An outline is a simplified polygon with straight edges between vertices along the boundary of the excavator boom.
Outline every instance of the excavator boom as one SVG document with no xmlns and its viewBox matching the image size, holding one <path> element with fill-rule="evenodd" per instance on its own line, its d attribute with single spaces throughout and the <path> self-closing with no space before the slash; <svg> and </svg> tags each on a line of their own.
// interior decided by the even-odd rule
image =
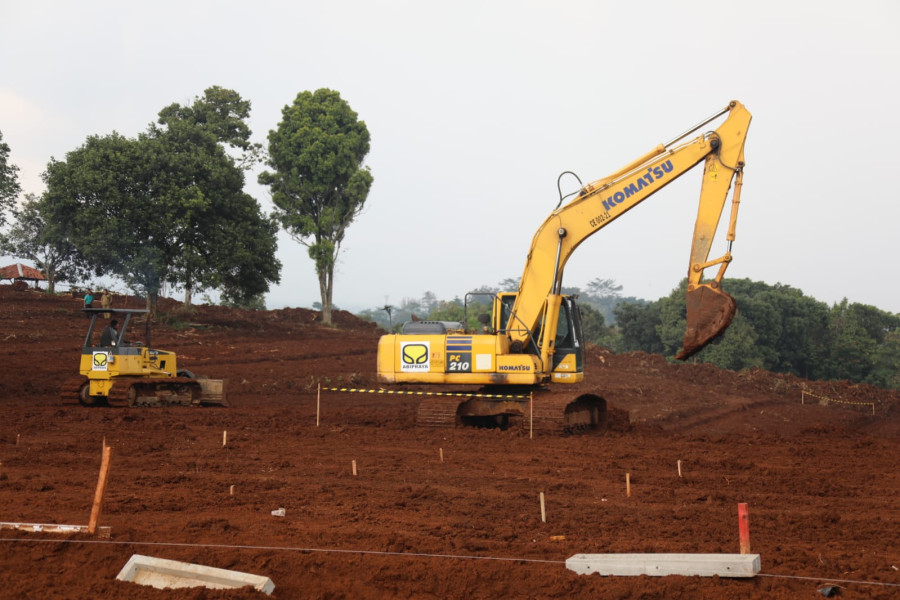
<svg viewBox="0 0 900 600">
<path fill-rule="evenodd" d="M 585 240 L 701 162 L 705 161 L 698 213 L 693 236 L 688 272 L 688 323 L 683 349 L 677 356 L 685 359 L 698 351 L 727 328 L 735 312 L 734 300 L 721 290 L 721 281 L 731 257 L 730 247 L 734 237 L 744 159 L 744 144 L 751 116 L 742 104 L 734 100 L 723 110 L 666 144 L 662 144 L 611 175 L 583 186 L 576 198 L 555 210 L 540 227 L 534 236 L 507 329 L 514 344 L 527 345 L 530 335 L 539 329 L 545 316 L 548 297 L 560 292 L 565 264 L 576 248 Z M 728 235 L 729 252 L 711 262 L 708 257 L 732 181 L 736 176 L 737 180 L 733 197 Z M 687 141 L 683 140 L 712 121 L 727 114 L 725 121 L 713 131 L 703 133 Z M 706 284 L 702 280 L 705 269 L 717 265 L 719 269 L 713 280 Z"/>
</svg>

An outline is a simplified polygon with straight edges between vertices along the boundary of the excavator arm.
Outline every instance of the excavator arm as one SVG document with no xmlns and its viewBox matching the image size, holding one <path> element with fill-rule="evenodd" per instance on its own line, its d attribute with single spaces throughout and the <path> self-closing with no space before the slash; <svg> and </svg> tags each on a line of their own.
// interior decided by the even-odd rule
<svg viewBox="0 0 900 600">
<path fill-rule="evenodd" d="M 728 327 L 735 313 L 735 300 L 721 290 L 721 282 L 731 258 L 730 249 L 734 238 L 744 162 L 744 145 L 751 115 L 742 104 L 734 100 L 727 107 L 666 144 L 661 145 L 609 176 L 585 185 L 573 200 L 557 209 L 548 217 L 535 234 L 506 331 L 513 346 L 525 347 L 537 331 L 542 331 L 541 354 L 546 357 L 552 352 L 553 328 L 559 308 L 563 271 L 568 258 L 583 241 L 700 163 L 704 163 L 702 186 L 688 269 L 687 324 L 683 348 L 675 358 L 684 359 L 700 350 Z M 735 184 L 727 235 L 728 249 L 723 256 L 710 260 L 709 254 L 733 179 Z M 714 130 L 683 141 L 709 123 L 727 114 L 727 118 Z M 703 282 L 704 270 L 718 265 L 718 271 L 711 281 Z"/>
</svg>

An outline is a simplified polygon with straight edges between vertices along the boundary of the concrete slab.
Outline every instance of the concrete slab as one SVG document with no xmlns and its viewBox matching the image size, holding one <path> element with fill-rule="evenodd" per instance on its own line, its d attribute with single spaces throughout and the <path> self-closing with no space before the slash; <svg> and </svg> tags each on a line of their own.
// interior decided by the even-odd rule
<svg viewBox="0 0 900 600">
<path fill-rule="evenodd" d="M 31 523 L 9 522 L 0 522 L 0 530 L 8 529 L 18 531 L 42 533 L 61 533 L 65 534 L 84 533 L 89 533 L 89 526 L 83 525 L 49 524 Z M 111 534 L 111 528 L 107 526 L 101 526 L 96 528 L 95 536 L 103 538 L 109 538 Z"/>
<path fill-rule="evenodd" d="M 212 589 L 232 589 L 250 586 L 268 595 L 273 591 L 275 586 L 270 578 L 240 572 L 140 555 L 133 555 L 117 576 L 117 580 L 152 586 L 159 589 L 171 589 L 193 587 L 204 587 Z"/>
<path fill-rule="evenodd" d="M 579 574 L 591 574 L 595 573 L 606 576 L 633 576 L 644 575 L 657 576 L 676 575 L 709 577 L 714 576 L 734 578 L 741 577 L 753 577 L 760 572 L 760 554 L 577 554 L 566 560 L 567 568 Z"/>
</svg>

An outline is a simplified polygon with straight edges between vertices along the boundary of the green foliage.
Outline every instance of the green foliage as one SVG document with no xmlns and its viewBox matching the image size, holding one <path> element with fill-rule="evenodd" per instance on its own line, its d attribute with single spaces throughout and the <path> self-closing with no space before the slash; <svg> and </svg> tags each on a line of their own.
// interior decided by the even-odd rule
<svg viewBox="0 0 900 600">
<path fill-rule="evenodd" d="M 871 360 L 871 367 L 863 382 L 886 388 L 900 389 L 900 330 L 896 329 L 885 334 L 883 342 L 877 346 Z"/>
<path fill-rule="evenodd" d="M 6 212 L 10 210 L 14 207 L 16 199 L 21 190 L 18 180 L 18 174 L 19 168 L 15 165 L 9 162 L 10 147 L 3 140 L 2 132 L 0 132 L 0 229 L 6 224 Z"/>
<path fill-rule="evenodd" d="M 132 140 L 115 133 L 104 137 L 90 136 L 83 146 L 67 154 L 65 161 L 51 160 L 45 174 L 47 219 L 59 226 L 58 235 L 73 241 L 82 260 L 89 262 L 97 275 L 111 274 L 122 278 L 129 286 L 145 293 L 151 307 L 164 281 L 186 288 L 188 301 L 190 291 L 218 287 L 226 297 L 242 301 L 268 291 L 269 282 L 277 282 L 280 265 L 275 256 L 277 225 L 263 215 L 257 202 L 243 191 L 244 175 L 222 144 L 246 146 L 249 132 L 243 122 L 249 107 L 234 93 L 211 87 L 204 98 L 197 98 L 191 107 L 169 106 L 160 113 L 160 126 L 151 125 L 147 132 Z"/>
<path fill-rule="evenodd" d="M 828 308 L 826 304 L 804 295 L 800 290 L 781 284 L 769 285 L 744 279 L 725 281 L 726 290 L 736 298 L 739 312 L 747 318 L 758 336 L 758 346 L 763 358 L 762 368 L 776 372 L 791 373 L 803 377 L 818 378 L 823 377 L 822 360 L 825 354 L 824 340 L 828 319 Z"/>
<path fill-rule="evenodd" d="M 465 301 L 457 297 L 449 301 L 440 301 L 433 305 L 424 320 L 460 322 L 467 331 L 478 332 L 482 330 L 483 325 L 478 316 L 485 314 L 490 315 L 492 307 L 492 301 L 491 296 L 487 295 L 488 291 L 473 295 L 468 295 Z"/>
<path fill-rule="evenodd" d="M 80 261 L 74 245 L 68 238 L 57 233 L 58 226 L 44 218 L 42 203 L 29 193 L 24 204 L 20 209 L 13 209 L 13 223 L 5 239 L 0 244 L 0 251 L 14 256 L 31 260 L 47 279 L 49 293 L 54 293 L 56 283 L 62 281 L 76 281 L 86 275 L 86 266 Z"/>
<path fill-rule="evenodd" d="M 404 323 L 414 320 L 426 320 L 460 322 L 470 331 L 479 331 L 483 328 L 478 318 L 480 314 L 490 314 L 492 303 L 490 296 L 480 294 L 468 296 L 468 304 L 458 297 L 448 301 L 437 300 L 435 294 L 429 291 L 425 293 L 421 299 L 404 299 L 399 306 L 384 306 L 362 311 L 355 316 L 374 322 L 387 331 L 399 331 Z"/>
<path fill-rule="evenodd" d="M 174 103 L 159 111 L 158 123 L 171 129 L 186 124 L 210 134 L 221 143 L 246 151 L 262 147 L 250 143 L 251 130 L 246 122 L 250 115 L 251 103 L 242 99 L 236 91 L 214 86 L 206 89 L 202 98 L 197 97 L 191 106 L 184 106 Z"/>
<path fill-rule="evenodd" d="M 828 369 L 833 378 L 865 382 L 885 386 L 896 385 L 900 372 L 900 354 L 891 351 L 897 349 L 900 330 L 900 316 L 887 313 L 871 306 L 859 304 L 851 304 L 845 299 L 840 303 L 834 305 L 830 311 L 826 340 L 832 351 L 827 358 Z"/>
<path fill-rule="evenodd" d="M 259 182 L 270 187 L 278 221 L 294 240 L 306 246 L 317 271 L 323 308 L 323 322 L 331 323 L 331 316 L 334 266 L 347 229 L 363 208 L 373 181 L 372 172 L 362 164 L 369 151 L 370 136 L 365 124 L 335 90 L 320 89 L 314 92 L 299 92 L 292 105 L 284 107 L 278 129 L 269 131 L 268 164 L 273 170 L 261 173 Z"/>
<path fill-rule="evenodd" d="M 661 321 L 660 310 L 661 300 L 644 304 L 630 303 L 618 305 L 614 310 L 621 337 L 621 350 L 625 352 L 638 351 L 660 354 L 664 352 L 663 343 L 657 330 Z"/>
<path fill-rule="evenodd" d="M 773 372 L 788 373 L 811 379 L 844 379 L 900 389 L 900 316 L 887 313 L 871 306 L 842 302 L 829 309 L 826 304 L 803 295 L 801 291 L 782 284 L 771 285 L 744 279 L 723 281 L 723 288 L 736 299 L 738 312 L 729 329 L 719 338 L 698 353 L 695 360 L 730 369 L 762 368 Z M 680 348 L 686 325 L 685 298 L 686 280 L 667 297 L 646 305 L 620 305 L 616 310 L 622 337 L 622 348 L 627 351 L 640 350 L 672 356 Z"/>
<path fill-rule="evenodd" d="M 387 331 L 399 331 L 403 323 L 411 321 L 414 315 L 419 319 L 424 319 L 437 310 L 441 303 L 432 291 L 426 291 L 421 299 L 404 299 L 399 306 L 387 305 L 362 311 L 356 316 L 376 323 L 383 329 Z"/>
<path fill-rule="evenodd" d="M 617 325 L 616 309 L 619 305 L 632 303 L 645 304 L 646 301 L 631 297 L 621 297 L 623 286 L 610 279 L 595 278 L 587 284 L 585 292 L 580 295 L 579 301 L 580 305 L 589 305 L 601 313 L 606 321 L 611 326 Z"/>
<path fill-rule="evenodd" d="M 765 365 L 764 355 L 767 349 L 759 344 L 759 339 L 756 331 L 743 313 L 739 313 L 735 317 L 730 326 L 727 333 L 701 351 L 703 355 L 702 361 L 714 364 L 721 368 L 736 370 L 756 367 L 761 368 Z"/>
<path fill-rule="evenodd" d="M 520 283 L 521 277 L 515 278 L 507 278 L 501 281 L 498 285 L 499 291 L 506 292 L 517 292 Z"/>
<path fill-rule="evenodd" d="M 254 296 L 237 299 L 228 297 L 223 295 L 220 304 L 228 307 L 259 311 L 266 310 L 265 298 L 264 294 L 258 294 Z"/>
<path fill-rule="evenodd" d="M 462 323 L 466 322 L 465 313 L 465 308 L 463 302 L 457 297 L 452 300 L 439 302 L 438 306 L 427 315 L 426 320 L 439 321 L 456 321 Z"/>
<path fill-rule="evenodd" d="M 616 328 L 607 326 L 603 314 L 588 304 L 578 304 L 581 317 L 582 328 L 585 340 L 592 343 L 616 350 L 621 344 Z"/>
<path fill-rule="evenodd" d="M 624 286 L 616 283 L 613 279 L 596 278 L 589 282 L 586 287 L 589 295 L 599 298 L 615 297 L 619 297 Z"/>
</svg>

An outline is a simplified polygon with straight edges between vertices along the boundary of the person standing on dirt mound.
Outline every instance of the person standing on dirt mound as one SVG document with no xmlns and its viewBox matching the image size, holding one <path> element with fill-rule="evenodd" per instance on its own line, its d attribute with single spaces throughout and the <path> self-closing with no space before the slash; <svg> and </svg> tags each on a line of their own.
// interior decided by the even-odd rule
<svg viewBox="0 0 900 600">
<path fill-rule="evenodd" d="M 89 288 L 84 297 L 84 308 L 88 309 L 92 307 L 92 305 L 94 298 L 93 293 Z M 90 314 L 88 313 L 85 315 L 90 319 Z"/>
<path fill-rule="evenodd" d="M 103 309 L 107 309 L 111 308 L 112 296 L 108 290 L 104 289 L 101 298 L 101 305 Z M 108 319 L 111 317 L 111 312 L 104 313 L 104 317 Z"/>
</svg>

